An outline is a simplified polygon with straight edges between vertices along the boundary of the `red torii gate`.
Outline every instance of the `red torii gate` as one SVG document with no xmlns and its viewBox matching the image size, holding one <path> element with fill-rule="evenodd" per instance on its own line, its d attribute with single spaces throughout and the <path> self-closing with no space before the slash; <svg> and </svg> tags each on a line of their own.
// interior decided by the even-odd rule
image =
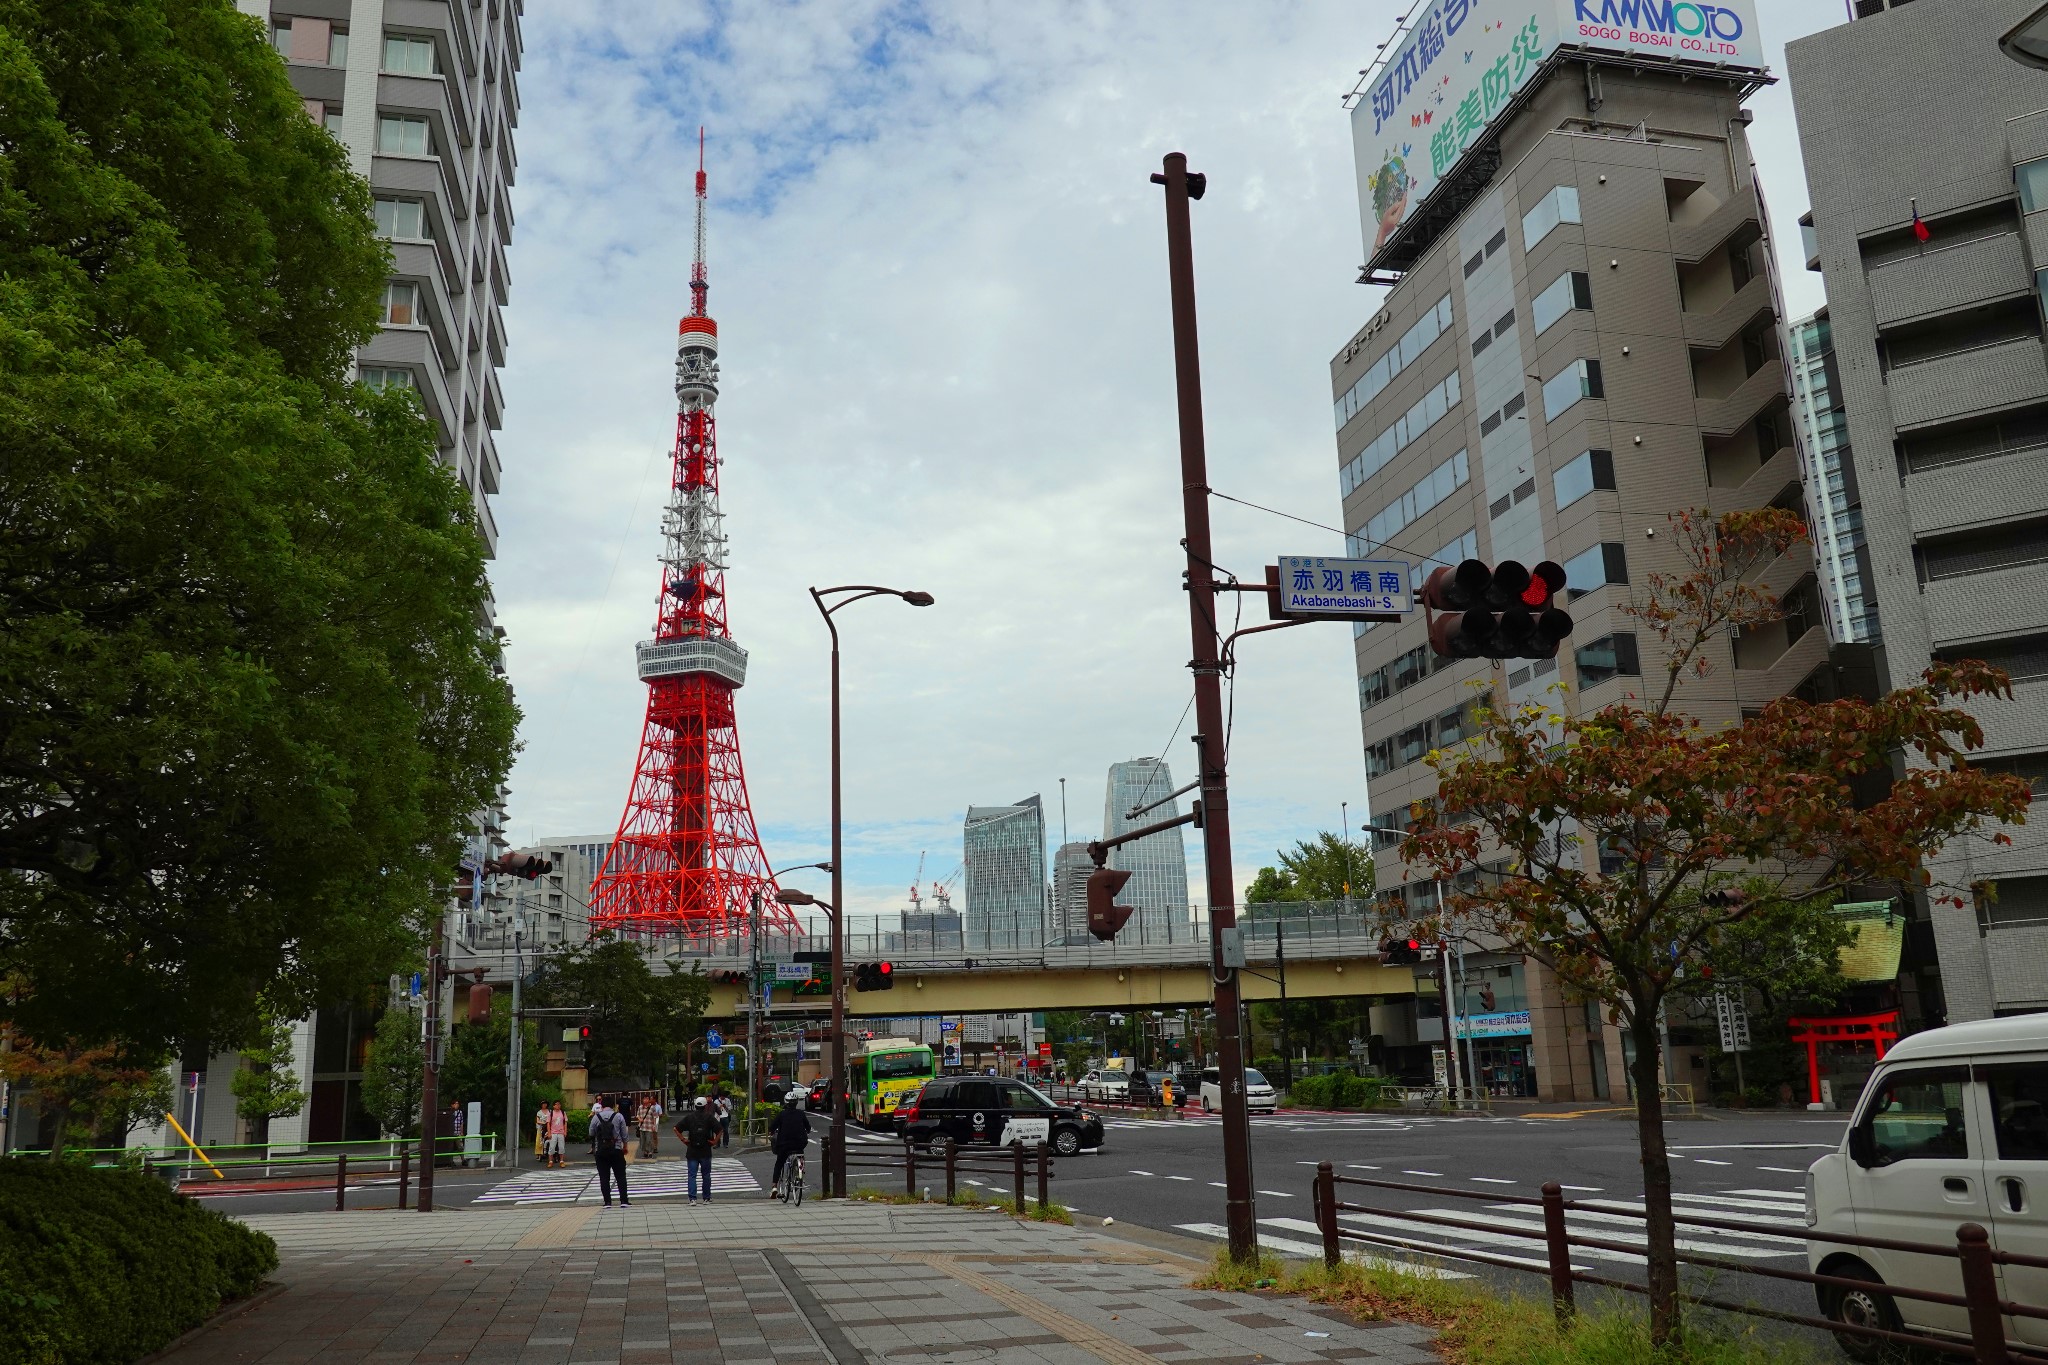
<svg viewBox="0 0 2048 1365">
<path fill-rule="evenodd" d="M 1868 1041 L 1874 1044 L 1878 1060 L 1882 1061 L 1889 1045 L 1897 1041 L 1900 1035 L 1897 1028 L 1898 1010 L 1878 1014 L 1829 1018 L 1787 1018 L 1791 1042 L 1805 1045 L 1808 1059 L 1810 1104 L 1819 1105 L 1821 1098 L 1818 1047 L 1824 1043 L 1857 1042 Z"/>
</svg>

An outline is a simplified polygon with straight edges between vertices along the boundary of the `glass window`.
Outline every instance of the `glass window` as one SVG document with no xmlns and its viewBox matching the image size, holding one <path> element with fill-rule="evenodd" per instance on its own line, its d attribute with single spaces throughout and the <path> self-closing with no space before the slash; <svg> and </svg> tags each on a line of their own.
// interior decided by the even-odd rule
<svg viewBox="0 0 2048 1365">
<path fill-rule="evenodd" d="M 1543 389 L 1546 422 L 1554 420 L 1584 398 L 1604 398 L 1604 384 L 1599 361 L 1590 359 L 1580 359 L 1569 365 L 1557 375 L 1544 382 Z"/>
<path fill-rule="evenodd" d="M 427 121 L 421 118 L 384 114 L 379 117 L 377 149 L 381 153 L 404 155 L 431 155 L 431 142 Z"/>
<path fill-rule="evenodd" d="M 1555 188 L 1540 200 L 1523 216 L 1522 225 L 1525 252 L 1534 248 L 1550 231 L 1561 223 L 1577 224 L 1581 222 L 1578 191 L 1575 186 L 1562 185 Z"/>
<path fill-rule="evenodd" d="M 386 35 L 384 47 L 384 70 L 392 72 L 411 74 L 436 74 L 439 69 L 434 43 L 429 39 Z"/>
<path fill-rule="evenodd" d="M 1618 633 L 1595 641 L 1574 651 L 1579 688 L 1590 688 L 1617 676 L 1640 676 L 1640 665 L 1636 637 L 1631 633 Z"/>
<path fill-rule="evenodd" d="M 2024 209 L 2028 212 L 2034 212 L 2048 207 L 2048 158 L 2023 163 L 2015 168 L 2015 177 Z"/>
<path fill-rule="evenodd" d="M 421 239 L 428 236 L 421 201 L 380 199 L 373 201 L 377 236 L 388 239 Z"/>
<path fill-rule="evenodd" d="M 1419 595 L 1424 580 L 1437 568 L 1448 565 L 1453 567 L 1477 555 L 1476 527 L 1444 545 L 1433 555 L 1411 566 L 1411 590 Z"/>
<path fill-rule="evenodd" d="M 342 134 L 342 114 L 340 110 L 330 106 L 325 111 L 323 122 L 326 132 L 339 139 Z"/>
<path fill-rule="evenodd" d="M 1334 406 L 1335 423 L 1339 429 L 1382 392 L 1389 382 L 1417 359 L 1451 326 L 1452 312 L 1450 295 L 1446 294 L 1390 347 L 1387 353 L 1374 362 Z"/>
<path fill-rule="evenodd" d="M 1888 1076 L 1873 1096 L 1861 1122 L 1870 1135 L 1871 1165 L 1882 1166 L 1913 1159 L 1960 1159 L 1969 1156 L 1966 1114 L 1967 1070 L 1961 1067 L 1904 1071 Z"/>
<path fill-rule="evenodd" d="M 272 28 L 272 40 L 274 48 L 281 54 L 289 58 L 291 45 L 291 27 L 289 21 L 275 23 Z"/>
<path fill-rule="evenodd" d="M 1557 507 L 1561 510 L 1596 490 L 1614 491 L 1616 489 L 1611 451 L 1592 449 L 1584 452 L 1556 471 L 1553 476 Z"/>
<path fill-rule="evenodd" d="M 1037 1091 L 1021 1082 L 1003 1088 L 1008 1109 L 1014 1112 L 1026 1112 L 1039 1113 L 1049 1111 L 1055 1107 L 1051 1101 Z"/>
<path fill-rule="evenodd" d="M 368 387 L 380 391 L 390 387 L 415 388 L 415 381 L 411 370 L 402 368 L 364 367 L 359 372 L 359 380 Z"/>
<path fill-rule="evenodd" d="M 327 62 L 330 67 L 345 67 L 347 63 L 348 45 L 348 33 L 344 30 L 337 29 L 330 32 Z"/>
<path fill-rule="evenodd" d="M 1365 447 L 1340 469 L 1340 495 L 1347 496 L 1389 463 L 1403 450 L 1461 401 L 1461 381 L 1455 369 L 1444 380 L 1421 398 L 1400 418 Z"/>
<path fill-rule="evenodd" d="M 1468 452 L 1460 451 L 1426 475 L 1400 497 L 1369 518 L 1361 533 L 1351 538 L 1354 552 L 1362 554 L 1387 542 L 1413 521 L 1429 512 L 1469 481 Z"/>
<path fill-rule="evenodd" d="M 411 282 L 393 281 L 387 283 L 382 302 L 382 324 L 390 326 L 414 325 L 417 321 L 417 286 Z"/>
<path fill-rule="evenodd" d="M 1254 1068 L 1247 1067 L 1244 1071 L 1244 1077 L 1247 1085 L 1268 1085 L 1267 1081 L 1261 1072 Z"/>
<path fill-rule="evenodd" d="M 1800 224 L 1803 251 L 1806 259 L 1813 260 L 1820 255 L 1820 245 L 1816 226 L 1813 222 L 1803 219 Z"/>
<path fill-rule="evenodd" d="M 2025 1062 L 1977 1067 L 1977 1074 L 1989 1087 L 1995 1126 L 1994 1130 L 2000 1158 L 2009 1161 L 2048 1161 L 2048 1062 Z"/>
<path fill-rule="evenodd" d="M 1608 584 L 1624 584 L 1628 581 L 1624 547 L 1618 543 L 1596 544 L 1563 564 L 1567 577 L 1567 600 L 1575 599 Z"/>
<path fill-rule="evenodd" d="M 1591 309 L 1589 275 L 1580 271 L 1568 271 L 1561 275 L 1532 301 L 1533 326 L 1539 335 L 1571 311 Z"/>
</svg>

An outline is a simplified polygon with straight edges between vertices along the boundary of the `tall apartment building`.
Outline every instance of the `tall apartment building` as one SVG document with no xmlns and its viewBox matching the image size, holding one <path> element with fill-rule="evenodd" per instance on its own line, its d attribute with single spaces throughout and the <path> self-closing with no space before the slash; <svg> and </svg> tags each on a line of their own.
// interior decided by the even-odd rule
<svg viewBox="0 0 2048 1365">
<path fill-rule="evenodd" d="M 2042 286 L 2048 251 L 2048 80 L 1999 55 L 1999 39 L 2040 7 L 2040 0 L 1979 0 L 1969 5 L 1871 2 L 1850 22 L 1789 45 L 1788 65 L 1813 206 L 1806 255 L 1826 280 L 1836 373 L 1869 551 L 1868 590 L 1882 625 L 1881 670 L 1888 685 L 1910 684 L 1932 658 L 1985 658 L 2012 674 L 2015 699 L 1973 707 L 1985 729 L 1985 761 L 2048 787 L 2048 381 L 2042 334 Z M 1938 881 L 1975 890 L 1975 903 L 1962 909 L 1927 906 L 1949 1021 L 2048 1007 L 2048 830 L 2029 822 L 2002 849 L 1981 838 L 1954 841 L 1931 867 Z"/>
<path fill-rule="evenodd" d="M 1181 827 L 1175 827 L 1109 850 L 1107 866 L 1133 873 L 1117 900 L 1137 910 L 1118 940 L 1148 944 L 1168 944 L 1192 941 L 1187 864 Z M 1160 801 L 1175 789 L 1168 763 L 1162 759 L 1146 757 L 1112 764 L 1108 771 L 1104 816 L 1104 839 L 1112 838 L 1144 825 L 1180 815 L 1179 799 Z M 1134 808 L 1153 806 L 1135 817 L 1129 814 Z"/>
<path fill-rule="evenodd" d="M 1663 666 L 1655 641 L 1619 610 L 1650 572 L 1681 570 L 1666 516 L 1685 509 L 1803 508 L 1767 223 L 1752 170 L 1744 99 L 1766 79 L 1754 8 L 1739 2 L 1715 9 L 1712 50 L 1695 60 L 1679 35 L 1602 21 L 1613 0 L 1547 0 L 1512 34 L 1465 0 L 1438 0 L 1420 8 L 1362 82 L 1352 114 L 1370 283 L 1392 285 L 1377 310 L 1331 361 L 1343 519 L 1353 553 L 1409 560 L 1414 578 L 1467 558 L 1562 563 L 1575 631 L 1554 661 L 1450 662 L 1434 657 L 1421 619 L 1358 630 L 1355 642 L 1364 748 L 1374 824 L 1399 827 L 1436 789 L 1425 755 L 1472 735 L 1480 696 L 1515 705 L 1565 683 L 1566 705 L 1588 711 L 1641 691 Z M 1596 1098 L 1626 1073 L 1623 1039 L 1589 1010 L 1567 1006 L 1548 972 L 1504 955 L 1468 955 L 1468 971 L 1528 1005 L 1483 1022 L 1482 1079 L 1559 1098 Z M 1810 554 L 1802 550 L 1771 566 L 1763 580 L 1794 608 L 1790 618 L 1712 645 L 1713 675 L 1686 685 L 1684 703 L 1709 726 L 1829 675 Z M 1377 838 L 1380 888 L 1422 914 L 1435 907 L 1435 883 L 1398 861 L 1397 839 Z M 1418 1020 L 1418 1041 L 1442 1040 L 1441 1018 Z M 1600 849 L 1584 848 L 1589 871 L 1600 871 Z"/>
<path fill-rule="evenodd" d="M 514 878 L 500 879 L 498 893 L 488 898 L 483 906 L 464 906 L 456 948 L 503 954 L 518 946 L 531 953 L 582 943 L 589 938 L 587 892 L 610 847 L 611 834 L 555 837 L 513 850 L 515 855 L 532 855 L 549 861 L 550 871 L 531 881 Z"/>
<path fill-rule="evenodd" d="M 1008 806 L 969 807 L 963 825 L 964 873 L 964 938 L 967 950 L 1039 950 L 1048 939 L 1045 822 L 1041 799 L 1034 794 Z"/>
<path fill-rule="evenodd" d="M 1819 599 L 1832 641 L 1838 644 L 1873 645 L 1879 637 L 1877 609 L 1866 586 L 1872 575 L 1834 345 L 1831 315 L 1825 308 L 1789 327 L 1789 366 L 1793 389 L 1792 415 L 1798 435 L 1803 477 L 1808 491 L 1808 524 L 1815 552 Z M 1811 224 L 1808 214 L 1801 227 Z"/>
</svg>

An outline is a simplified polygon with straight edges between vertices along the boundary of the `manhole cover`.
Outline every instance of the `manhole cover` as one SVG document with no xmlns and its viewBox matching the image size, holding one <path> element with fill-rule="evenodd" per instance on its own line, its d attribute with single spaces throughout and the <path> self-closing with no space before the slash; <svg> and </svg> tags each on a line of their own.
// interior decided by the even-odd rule
<svg viewBox="0 0 2048 1365">
<path fill-rule="evenodd" d="M 963 1347 L 933 1349 L 910 1347 L 898 1348 L 885 1353 L 889 1359 L 931 1362 L 935 1365 L 968 1365 L 993 1359 L 996 1353 L 994 1349 L 986 1347 L 963 1346 Z"/>
</svg>

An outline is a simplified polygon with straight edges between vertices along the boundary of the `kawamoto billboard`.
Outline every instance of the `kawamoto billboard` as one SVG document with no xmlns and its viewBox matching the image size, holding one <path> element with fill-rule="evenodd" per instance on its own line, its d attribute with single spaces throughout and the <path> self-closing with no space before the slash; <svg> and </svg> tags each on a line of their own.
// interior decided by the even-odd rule
<svg viewBox="0 0 2048 1365">
<path fill-rule="evenodd" d="M 1374 259 L 1417 207 L 1559 46 L 1583 46 L 1704 64 L 1761 70 L 1766 56 L 1751 0 L 1429 0 L 1387 60 L 1371 72 L 1351 113 L 1364 239 L 1368 261 Z"/>
</svg>

